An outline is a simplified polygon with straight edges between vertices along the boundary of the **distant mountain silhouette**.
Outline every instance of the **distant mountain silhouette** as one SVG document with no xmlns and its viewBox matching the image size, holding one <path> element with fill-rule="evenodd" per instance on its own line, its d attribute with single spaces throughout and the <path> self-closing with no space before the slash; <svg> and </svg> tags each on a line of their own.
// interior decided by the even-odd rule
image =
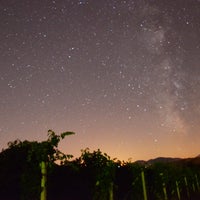
<svg viewBox="0 0 200 200">
<path fill-rule="evenodd" d="M 169 163 L 181 160 L 181 158 L 177 158 L 165 157 L 159 157 L 157 158 L 148 160 L 147 163 L 152 164 L 157 163 L 161 163 L 159 162 L 164 163 Z"/>
<path fill-rule="evenodd" d="M 200 156 L 196 156 L 198 157 L 184 159 L 182 160 L 183 164 L 188 165 L 195 165 L 200 166 Z"/>
<path fill-rule="evenodd" d="M 153 159 L 147 160 L 149 161 L 140 160 L 133 162 L 136 163 L 143 165 L 151 165 L 157 163 L 174 163 L 187 164 L 191 164 L 200 165 L 200 153 L 198 156 L 191 158 L 180 158 L 164 157 L 158 157 Z"/>
</svg>

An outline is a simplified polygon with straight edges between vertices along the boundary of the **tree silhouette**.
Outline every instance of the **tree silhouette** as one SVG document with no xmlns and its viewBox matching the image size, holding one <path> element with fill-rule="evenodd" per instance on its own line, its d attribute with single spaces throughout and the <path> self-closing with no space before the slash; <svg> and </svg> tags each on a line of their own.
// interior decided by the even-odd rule
<svg viewBox="0 0 200 200">
<path fill-rule="evenodd" d="M 14 197 L 9 199 L 16 199 L 16 196 L 18 196 L 17 199 L 38 199 L 40 194 L 42 200 L 46 200 L 46 196 L 47 170 L 48 169 L 53 166 L 55 161 L 60 161 L 61 164 L 66 160 L 73 157 L 72 155 L 67 155 L 58 150 L 58 146 L 59 142 L 67 136 L 75 133 L 73 132 L 66 132 L 59 134 L 61 135 L 56 135 L 54 131 L 48 129 L 48 140 L 40 142 L 34 141 L 30 142 L 25 140 L 25 141 L 16 140 L 8 143 L 8 149 L 4 150 L 0 155 L 1 172 L 3 171 L 6 173 L 1 173 L 2 180 L 7 180 L 7 182 L 12 185 L 13 180 L 12 178 L 9 182 L 3 174 L 8 174 L 13 173 L 14 182 L 12 187 L 15 188 L 17 184 L 19 186 L 13 191 L 17 190 L 16 191 L 15 195 L 10 195 Z M 7 199 L 6 194 L 4 199 Z M 7 187 L 10 188 L 9 184 Z"/>
</svg>

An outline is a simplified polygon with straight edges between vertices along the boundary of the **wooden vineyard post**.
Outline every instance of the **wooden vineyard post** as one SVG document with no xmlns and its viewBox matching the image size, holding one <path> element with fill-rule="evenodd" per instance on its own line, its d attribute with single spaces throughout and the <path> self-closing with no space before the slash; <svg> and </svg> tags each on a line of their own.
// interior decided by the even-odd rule
<svg viewBox="0 0 200 200">
<path fill-rule="evenodd" d="M 180 200 L 180 192 L 179 188 L 178 181 L 176 181 L 176 188 L 177 192 L 178 200 Z"/>
<path fill-rule="evenodd" d="M 200 188 L 198 178 L 196 173 L 195 176 L 197 187 L 198 191 L 200 191 Z"/>
<path fill-rule="evenodd" d="M 187 194 L 187 196 L 190 200 L 189 187 L 188 189 L 188 184 L 186 176 L 184 178 Z"/>
<path fill-rule="evenodd" d="M 163 190 L 164 196 L 164 200 L 168 200 L 166 186 L 164 182 L 163 185 Z"/>
<path fill-rule="evenodd" d="M 109 200 L 113 200 L 113 182 L 110 183 L 109 194 Z"/>
<path fill-rule="evenodd" d="M 47 198 L 47 191 L 46 187 L 47 181 L 47 168 L 46 163 L 47 162 L 43 161 L 40 163 L 41 171 L 41 176 L 42 174 L 41 181 L 41 198 L 39 199 L 43 200 L 46 200 Z"/>
<path fill-rule="evenodd" d="M 164 200 L 168 200 L 166 187 L 165 183 L 163 179 L 163 173 L 160 173 L 160 175 L 162 178 L 162 183 L 163 181 L 162 185 L 164 196 Z"/>
<path fill-rule="evenodd" d="M 145 180 L 144 171 L 142 171 L 141 174 L 142 182 L 143 192 L 144 200 L 147 200 L 147 194 Z"/>
</svg>

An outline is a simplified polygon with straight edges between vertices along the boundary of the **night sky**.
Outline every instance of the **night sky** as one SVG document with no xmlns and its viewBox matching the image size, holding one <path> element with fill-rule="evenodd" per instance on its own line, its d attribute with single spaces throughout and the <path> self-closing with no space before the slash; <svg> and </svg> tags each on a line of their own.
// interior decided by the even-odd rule
<svg viewBox="0 0 200 200">
<path fill-rule="evenodd" d="M 65 153 L 73 154 L 76 158 L 81 154 L 80 150 L 88 147 L 92 150 L 99 149 L 112 157 L 116 157 L 121 160 L 129 160 L 148 159 L 160 156 L 183 157 L 192 157 L 200 154 L 200 24 L 200 0 L 194 0 L 53 0 L 1 0 L 0 5 L 0 148 L 7 148 L 7 143 L 16 139 L 25 140 L 47 140 L 47 129 L 52 129 L 58 134 L 64 131 L 75 131 L 76 135 L 65 138 L 60 144 L 60 149 Z"/>
</svg>

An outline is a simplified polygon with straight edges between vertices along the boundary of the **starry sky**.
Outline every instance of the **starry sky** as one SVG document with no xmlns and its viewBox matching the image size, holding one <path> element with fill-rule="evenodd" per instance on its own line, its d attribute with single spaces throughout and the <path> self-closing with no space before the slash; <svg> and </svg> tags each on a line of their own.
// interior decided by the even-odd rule
<svg viewBox="0 0 200 200">
<path fill-rule="evenodd" d="M 52 129 L 58 134 L 64 131 L 74 131 L 77 135 L 69 136 L 60 143 L 60 149 L 65 153 L 73 154 L 76 158 L 81 155 L 81 149 L 88 147 L 92 150 L 99 149 L 112 157 L 116 157 L 121 160 L 129 160 L 148 159 L 160 156 L 183 157 L 190 157 L 197 156 L 200 152 L 200 100 L 200 0 L 194 0 L 36 0 L 1 0 L 0 5 L 0 144 L 1 149 L 7 147 L 7 143 L 16 139 L 41 141 L 47 139 L 47 130 Z"/>
</svg>

